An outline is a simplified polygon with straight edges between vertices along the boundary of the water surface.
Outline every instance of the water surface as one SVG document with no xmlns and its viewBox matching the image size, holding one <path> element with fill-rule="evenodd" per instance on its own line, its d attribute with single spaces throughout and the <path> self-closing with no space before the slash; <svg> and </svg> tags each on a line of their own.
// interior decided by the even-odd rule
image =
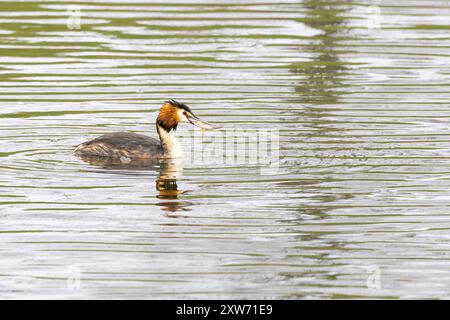
<svg viewBox="0 0 450 320">
<path fill-rule="evenodd" d="M 450 99 L 450 1 L 199 1 L 110 1 L 44 1 L 0 2 L 0 298 L 128 299 L 225 298 L 283 299 L 314 298 L 450 298 L 449 133 Z M 162 102 L 169 97 L 188 103 L 199 116 L 224 127 L 279 130 L 280 166 L 276 174 L 262 175 L 259 167 L 251 164 L 202 164 L 187 158 L 183 163 L 159 163 L 141 167 L 116 168 L 104 163 L 86 163 L 72 155 L 73 146 L 100 134 L 122 130 L 153 135 L 155 116 Z M 179 127 L 178 136 L 189 134 L 189 126 Z M 80 29 L 73 18 L 80 9 Z"/>
</svg>

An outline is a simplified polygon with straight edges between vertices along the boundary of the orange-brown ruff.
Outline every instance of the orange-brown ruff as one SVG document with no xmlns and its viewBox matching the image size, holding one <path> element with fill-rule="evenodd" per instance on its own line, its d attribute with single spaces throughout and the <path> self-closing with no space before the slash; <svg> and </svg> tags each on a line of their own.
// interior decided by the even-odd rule
<svg viewBox="0 0 450 320">
<path fill-rule="evenodd" d="M 106 134 L 97 138 L 81 144 L 76 147 L 74 154 L 80 157 L 104 157 L 122 159 L 126 158 L 133 159 L 168 158 L 176 158 L 182 156 L 182 151 L 173 134 L 180 122 L 187 121 L 205 130 L 214 128 L 211 125 L 195 116 L 189 107 L 174 100 L 169 100 L 164 103 L 160 110 L 156 123 L 157 132 L 159 136 L 159 140 L 149 136 L 127 132 L 119 132 Z"/>
<path fill-rule="evenodd" d="M 167 131 L 174 130 L 176 130 L 178 123 L 182 120 L 179 114 L 178 108 L 173 105 L 170 101 L 166 101 L 161 108 L 157 119 L 157 124 L 163 128 Z"/>
</svg>

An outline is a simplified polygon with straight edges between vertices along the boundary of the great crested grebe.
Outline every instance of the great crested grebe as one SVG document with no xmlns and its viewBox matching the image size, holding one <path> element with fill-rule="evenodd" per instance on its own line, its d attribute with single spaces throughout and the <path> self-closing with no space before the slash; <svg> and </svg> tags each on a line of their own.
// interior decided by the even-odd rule
<svg viewBox="0 0 450 320">
<path fill-rule="evenodd" d="M 162 158 L 180 158 L 183 154 L 181 147 L 174 136 L 174 132 L 179 122 L 188 122 L 204 130 L 210 130 L 216 128 L 194 115 L 190 108 L 185 104 L 172 100 L 168 100 L 162 106 L 156 121 L 156 128 L 160 140 L 144 135 L 126 132 L 118 132 L 103 135 L 97 138 L 81 144 L 76 147 L 74 154 L 81 157 L 106 157 L 120 159 L 139 159 Z"/>
</svg>

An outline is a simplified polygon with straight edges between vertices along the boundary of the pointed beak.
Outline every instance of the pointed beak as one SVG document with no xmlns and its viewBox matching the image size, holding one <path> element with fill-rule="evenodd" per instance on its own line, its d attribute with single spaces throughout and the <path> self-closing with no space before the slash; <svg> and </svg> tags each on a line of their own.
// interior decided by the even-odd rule
<svg viewBox="0 0 450 320">
<path fill-rule="evenodd" d="M 188 113 L 187 116 L 188 121 L 192 124 L 198 127 L 203 130 L 213 130 L 219 128 L 218 126 L 215 126 L 207 122 L 202 120 L 196 116 L 190 113 Z"/>
</svg>

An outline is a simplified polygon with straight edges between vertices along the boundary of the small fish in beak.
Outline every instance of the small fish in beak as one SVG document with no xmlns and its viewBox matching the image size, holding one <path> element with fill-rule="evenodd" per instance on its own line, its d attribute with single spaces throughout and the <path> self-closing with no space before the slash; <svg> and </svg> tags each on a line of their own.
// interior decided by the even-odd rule
<svg viewBox="0 0 450 320">
<path fill-rule="evenodd" d="M 202 130 L 202 132 L 209 130 L 214 130 L 219 128 L 221 127 L 217 126 L 211 124 L 207 122 L 202 120 L 196 116 L 191 113 L 186 113 L 186 116 L 189 122 L 194 125 L 198 127 Z"/>
</svg>

